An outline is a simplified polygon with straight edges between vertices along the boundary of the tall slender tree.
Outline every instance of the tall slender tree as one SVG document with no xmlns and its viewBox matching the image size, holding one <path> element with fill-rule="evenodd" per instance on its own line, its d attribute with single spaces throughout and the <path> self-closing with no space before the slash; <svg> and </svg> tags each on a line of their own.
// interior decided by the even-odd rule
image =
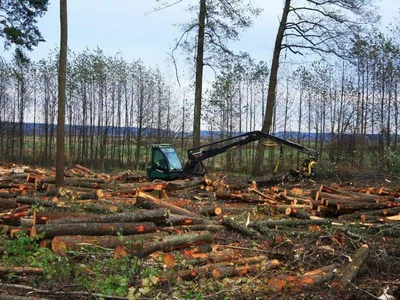
<svg viewBox="0 0 400 300">
<path fill-rule="evenodd" d="M 67 0 L 60 0 L 60 52 L 59 59 L 58 82 L 58 107 L 57 130 L 57 145 L 56 168 L 56 186 L 63 186 L 64 184 L 65 153 L 65 110 L 66 88 L 67 55 L 67 43 L 68 39 L 67 16 Z"/>
<path fill-rule="evenodd" d="M 268 91 L 265 117 L 262 128 L 263 132 L 269 133 L 271 127 L 276 99 L 276 90 L 281 49 L 287 49 L 295 54 L 301 54 L 305 51 L 312 51 L 320 53 L 332 53 L 338 55 L 343 55 L 346 48 L 346 43 L 356 30 L 360 30 L 360 25 L 371 20 L 366 18 L 372 16 L 371 11 L 366 9 L 370 7 L 373 0 L 308 0 L 300 2 L 296 5 L 296 0 L 285 0 L 283 11 L 274 47 Z M 258 145 L 256 159 L 253 168 L 253 175 L 261 175 L 264 156 L 264 148 L 260 142 Z"/>
</svg>

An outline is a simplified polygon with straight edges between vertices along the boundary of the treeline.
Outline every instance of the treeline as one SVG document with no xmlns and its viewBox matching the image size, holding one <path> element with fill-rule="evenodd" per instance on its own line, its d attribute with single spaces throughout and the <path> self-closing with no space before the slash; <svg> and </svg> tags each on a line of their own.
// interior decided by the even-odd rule
<svg viewBox="0 0 400 300">
<path fill-rule="evenodd" d="M 323 161 L 332 165 L 350 165 L 368 168 L 377 168 L 396 172 L 400 172 L 399 137 L 399 115 L 400 46 L 395 40 L 380 33 L 373 32 L 368 35 L 355 37 L 350 52 L 344 57 L 325 57 L 311 63 L 304 64 L 294 69 L 289 60 L 285 61 L 285 65 L 280 74 L 277 101 L 273 115 L 273 133 L 282 132 L 284 138 L 296 136 L 293 140 L 317 149 L 320 153 Z M 216 80 L 209 95 L 208 109 L 209 131 L 217 128 L 226 132 L 247 131 L 260 128 L 259 118 L 264 110 L 267 69 L 262 65 L 256 65 L 252 68 L 246 68 L 247 73 L 237 68 L 227 68 Z"/>
<path fill-rule="evenodd" d="M 160 70 L 148 68 L 141 61 L 127 62 L 117 55 L 113 57 L 107 56 L 99 49 L 79 53 L 69 53 L 67 77 L 66 126 L 66 156 L 69 163 L 80 163 L 98 168 L 111 167 L 127 167 L 138 169 L 145 162 L 150 142 L 174 142 L 178 137 L 177 132 L 181 131 L 182 109 L 182 100 L 173 99 L 173 87 L 168 85 Z M 57 110 L 57 57 L 52 53 L 48 58 L 33 63 L 16 57 L 10 62 L 0 59 L 0 156 L 4 159 L 22 162 L 53 164 L 55 159 L 56 120 Z M 23 122 L 33 123 L 31 134 L 25 135 Z M 121 129 L 124 128 L 137 127 L 136 132 Z M 39 133 L 39 123 L 45 129 Z M 152 139 L 147 139 L 150 134 Z"/>
<path fill-rule="evenodd" d="M 324 58 L 294 69 L 288 60 L 280 74 L 277 102 L 274 113 L 273 133 L 282 132 L 284 138 L 295 136 L 294 141 L 319 150 L 323 161 L 338 165 L 354 165 L 400 171 L 398 154 L 399 108 L 398 92 L 399 74 L 399 47 L 396 42 L 380 34 L 371 34 L 366 37 L 355 38 L 352 52 L 344 59 L 329 60 Z M 184 150 L 191 147 L 192 99 L 186 99 L 180 89 L 158 69 L 146 67 L 142 61 L 127 62 L 120 55 L 107 56 L 99 49 L 76 53 L 70 52 L 68 57 L 66 119 L 66 157 L 69 164 L 78 163 L 100 169 L 119 168 L 144 169 L 149 159 L 149 150 L 152 143 L 173 143 L 184 159 Z M 55 160 L 57 100 L 57 56 L 52 52 L 48 58 L 34 63 L 17 56 L 11 62 L 0 58 L 0 159 L 25 163 L 53 165 Z M 269 71 L 266 63 L 247 60 L 224 68 L 208 88 L 204 96 L 203 129 L 211 133 L 201 141 L 205 143 L 233 136 L 238 133 L 260 129 L 264 117 Z M 250 145 L 242 149 L 210 160 L 209 167 L 226 171 L 250 172 L 255 159 L 255 145 Z M 299 153 L 289 150 L 287 164 L 292 165 L 300 161 Z M 276 162 L 277 154 L 272 150 L 268 152 L 269 161 L 265 168 L 272 168 Z M 28 133 L 23 129 L 26 122 L 33 123 L 33 129 Z"/>
</svg>

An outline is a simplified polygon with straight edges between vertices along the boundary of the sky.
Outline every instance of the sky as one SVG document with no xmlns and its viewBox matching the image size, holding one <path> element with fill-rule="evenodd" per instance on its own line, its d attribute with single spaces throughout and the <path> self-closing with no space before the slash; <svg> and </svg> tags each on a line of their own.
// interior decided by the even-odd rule
<svg viewBox="0 0 400 300">
<path fill-rule="evenodd" d="M 98 47 L 103 50 L 106 55 L 112 56 L 119 52 L 128 61 L 141 59 L 145 65 L 153 67 L 157 66 L 164 72 L 174 78 L 174 71 L 168 55 L 173 47 L 175 41 L 181 34 L 180 27 L 173 25 L 187 20 L 190 16 L 185 9 L 189 3 L 195 4 L 199 0 L 184 0 L 180 3 L 164 10 L 153 12 L 156 0 L 115 0 L 111 5 L 109 0 L 68 0 L 68 44 L 70 49 L 77 52 L 87 49 L 94 49 Z M 241 40 L 233 45 L 235 49 L 249 53 L 256 61 L 263 60 L 269 62 L 272 57 L 272 52 L 283 4 L 283 0 L 252 0 L 254 5 L 263 9 L 262 13 L 254 22 L 254 26 L 241 33 Z M 48 56 L 51 50 L 57 48 L 59 41 L 59 0 L 50 0 L 49 10 L 39 21 L 38 26 L 46 42 L 42 42 L 38 47 L 28 54 L 32 60 L 37 61 Z M 400 0 L 375 0 L 382 18 L 381 28 L 383 29 L 399 15 Z M 180 74 L 184 76 L 187 69 L 182 59 L 178 63 Z M 11 51 L 4 53 L 4 49 L 0 46 L 0 56 L 11 57 Z M 169 0 L 170 4 L 175 0 Z"/>
</svg>

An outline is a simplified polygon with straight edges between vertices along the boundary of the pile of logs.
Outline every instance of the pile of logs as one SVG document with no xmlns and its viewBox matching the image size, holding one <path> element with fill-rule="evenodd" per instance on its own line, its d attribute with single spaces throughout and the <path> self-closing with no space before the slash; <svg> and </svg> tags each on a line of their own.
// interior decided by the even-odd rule
<svg viewBox="0 0 400 300">
<path fill-rule="evenodd" d="M 139 175 L 132 174 L 129 170 L 113 175 L 96 172 L 79 165 L 65 171 L 65 187 L 56 188 L 54 170 L 8 165 L 0 168 L 0 232 L 9 234 L 10 238 L 15 238 L 19 232 L 24 232 L 34 239 L 40 238 L 40 247 L 50 247 L 56 254 L 63 255 L 89 247 L 112 249 L 114 258 L 131 255 L 146 259 L 162 255 L 165 267 L 174 268 L 178 256 L 184 256 L 194 267 L 167 274 L 161 280 L 191 280 L 197 277 L 208 276 L 215 278 L 240 276 L 279 268 L 282 262 L 263 255 L 249 256 L 246 247 L 234 246 L 228 242 L 223 245 L 217 239 L 221 234 L 233 234 L 261 242 L 267 247 L 277 243 L 277 236 L 281 239 L 287 228 L 304 228 L 297 232 L 298 236 L 321 231 L 320 226 L 342 226 L 347 222 L 369 222 L 369 230 L 400 220 L 400 191 L 383 188 L 357 188 L 321 185 L 317 188 L 305 189 L 300 187 L 284 188 L 280 186 L 258 189 L 255 182 L 227 184 L 223 178 L 212 179 L 208 176 L 200 180 L 183 180 L 171 182 L 149 182 Z M 347 265 L 331 265 L 315 269 L 296 276 L 271 273 L 268 283 L 270 289 L 278 291 L 288 287 L 302 289 L 313 284 L 329 281 L 337 288 L 343 289 L 353 280 L 368 254 L 368 243 L 360 239 L 359 248 Z M 391 230 L 390 243 L 400 248 L 400 230 Z"/>
</svg>

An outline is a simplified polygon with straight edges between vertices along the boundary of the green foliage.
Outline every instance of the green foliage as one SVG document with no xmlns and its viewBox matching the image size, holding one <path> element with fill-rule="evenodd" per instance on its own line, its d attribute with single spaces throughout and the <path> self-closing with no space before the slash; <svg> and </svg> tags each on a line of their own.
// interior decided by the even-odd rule
<svg viewBox="0 0 400 300">
<path fill-rule="evenodd" d="M 387 159 L 387 163 L 390 170 L 392 172 L 396 174 L 399 174 L 400 172 L 400 155 L 399 151 L 395 151 L 389 147 L 385 148 L 385 154 Z"/>
<path fill-rule="evenodd" d="M 24 266 L 44 268 L 44 272 L 46 276 L 50 276 L 53 271 L 52 265 L 56 262 L 56 257 L 50 249 L 45 248 L 41 248 L 38 246 L 36 238 L 33 241 L 25 232 L 19 232 L 14 240 L 5 240 L 4 245 L 6 250 L 2 256 L 0 262 L 2 265 L 9 266 L 17 266 L 19 267 Z"/>
<path fill-rule="evenodd" d="M 0 3 L 0 36 L 5 39 L 4 46 L 7 48 L 14 44 L 30 50 L 44 40 L 37 26 L 37 19 L 43 16 L 43 14 L 47 11 L 49 0 L 2 0 Z"/>
</svg>

